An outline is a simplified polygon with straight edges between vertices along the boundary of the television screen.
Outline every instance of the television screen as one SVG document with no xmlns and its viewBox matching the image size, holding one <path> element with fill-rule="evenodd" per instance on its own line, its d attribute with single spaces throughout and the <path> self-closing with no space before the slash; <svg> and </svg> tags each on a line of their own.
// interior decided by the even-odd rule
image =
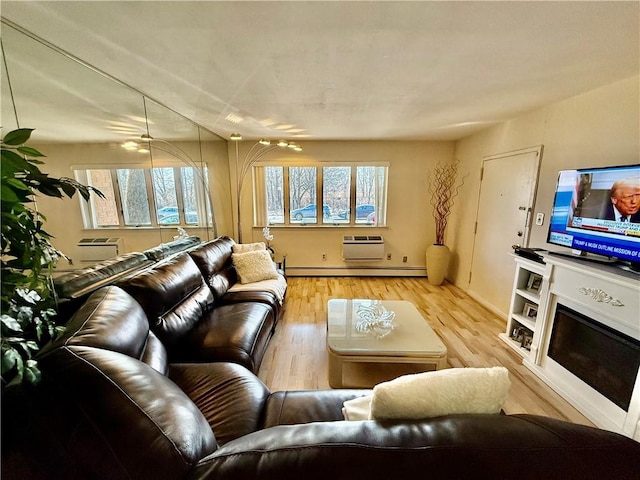
<svg viewBox="0 0 640 480">
<path fill-rule="evenodd" d="M 640 262 L 640 165 L 559 171 L 558 179 L 547 241 L 552 244 L 632 262 Z"/>
</svg>

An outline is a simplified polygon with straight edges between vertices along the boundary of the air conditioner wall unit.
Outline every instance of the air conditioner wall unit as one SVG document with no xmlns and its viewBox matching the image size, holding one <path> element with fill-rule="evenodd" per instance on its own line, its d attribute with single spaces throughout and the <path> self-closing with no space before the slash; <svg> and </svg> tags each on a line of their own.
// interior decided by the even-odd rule
<svg viewBox="0 0 640 480">
<path fill-rule="evenodd" d="M 124 242 L 122 238 L 117 238 L 102 237 L 98 238 L 81 238 L 77 244 L 78 260 L 82 262 L 96 262 L 108 259 L 118 255 L 124 253 Z"/>
<path fill-rule="evenodd" d="M 342 250 L 343 254 L 343 259 L 346 261 L 365 261 L 382 260 L 384 257 L 384 240 L 382 236 L 360 236 L 357 235 L 353 236 L 343 236 Z"/>
</svg>

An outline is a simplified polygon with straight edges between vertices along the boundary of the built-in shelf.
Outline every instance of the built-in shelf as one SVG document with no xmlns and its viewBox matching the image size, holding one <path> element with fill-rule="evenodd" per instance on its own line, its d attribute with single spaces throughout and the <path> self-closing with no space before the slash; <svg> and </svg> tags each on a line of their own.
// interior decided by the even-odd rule
<svg viewBox="0 0 640 480">
<path fill-rule="evenodd" d="M 545 285 L 544 275 L 545 265 L 515 255 L 516 267 L 506 331 L 499 337 L 523 357 L 528 357 L 531 352 L 531 346 L 538 327 L 537 319 L 540 306 L 541 293 Z"/>
<path fill-rule="evenodd" d="M 540 298 L 540 297 L 539 293 L 526 290 L 518 288 L 517 290 L 516 288 L 516 294 L 531 301 L 537 303 L 535 304 L 539 304 Z"/>
<path fill-rule="evenodd" d="M 506 344 L 519 354 L 524 357 L 525 357 L 529 354 L 529 350 L 526 349 L 521 346 L 520 342 L 517 342 L 511 338 L 511 337 L 504 333 L 500 333 L 499 336 Z"/>
</svg>

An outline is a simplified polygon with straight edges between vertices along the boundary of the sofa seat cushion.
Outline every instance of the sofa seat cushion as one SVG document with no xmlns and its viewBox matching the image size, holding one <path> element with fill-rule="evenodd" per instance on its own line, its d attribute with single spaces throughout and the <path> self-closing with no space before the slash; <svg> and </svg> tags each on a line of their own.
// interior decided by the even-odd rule
<svg viewBox="0 0 640 480">
<path fill-rule="evenodd" d="M 170 366 L 169 376 L 185 393 L 196 405 L 206 418 L 214 432 L 218 444 L 223 444 L 259 429 L 263 406 L 269 394 L 267 387 L 254 375 L 240 364 L 222 363 L 186 364 L 174 364 Z"/>
<path fill-rule="evenodd" d="M 236 303 L 238 304 L 222 305 L 205 314 L 197 325 L 169 351 L 171 362 L 230 362 L 237 363 L 256 373 L 265 351 L 274 327 L 274 316 L 272 310 L 268 305 L 259 303 Z"/>
<path fill-rule="evenodd" d="M 268 428 L 274 426 L 318 422 L 339 421 L 344 420 L 341 407 L 344 402 L 371 394 L 371 390 L 349 389 L 338 389 L 334 390 L 292 391 L 280 391 L 271 394 L 265 404 L 262 428 Z"/>
<path fill-rule="evenodd" d="M 219 305 L 224 305 L 240 303 L 261 303 L 267 305 L 272 310 L 274 318 L 274 329 L 278 319 L 279 319 L 281 307 L 275 296 L 272 293 L 264 291 L 228 291 L 223 297 L 219 299 Z"/>
<path fill-rule="evenodd" d="M 283 275 L 278 274 L 277 277 L 247 284 L 237 283 L 230 287 L 226 295 L 233 293 L 244 292 L 250 293 L 253 292 L 267 292 L 273 295 L 276 299 L 279 305 L 283 304 L 284 299 L 287 288 L 287 282 Z"/>
</svg>

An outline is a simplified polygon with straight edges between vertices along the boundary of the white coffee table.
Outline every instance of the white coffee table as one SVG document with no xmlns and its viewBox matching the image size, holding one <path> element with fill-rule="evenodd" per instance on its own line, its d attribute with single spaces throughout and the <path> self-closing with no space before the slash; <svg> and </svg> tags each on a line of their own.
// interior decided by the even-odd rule
<svg viewBox="0 0 640 480">
<path fill-rule="evenodd" d="M 409 373 L 415 373 L 445 368 L 447 363 L 447 349 L 413 304 L 407 301 L 386 301 L 359 299 L 333 299 L 328 302 L 327 337 L 327 345 L 329 357 L 329 383 L 332 388 L 353 387 L 371 387 L 378 383 Z M 360 304 L 365 305 L 382 304 L 386 309 L 395 312 L 396 329 L 382 338 L 359 332 L 355 325 L 358 318 L 356 313 Z"/>
</svg>

